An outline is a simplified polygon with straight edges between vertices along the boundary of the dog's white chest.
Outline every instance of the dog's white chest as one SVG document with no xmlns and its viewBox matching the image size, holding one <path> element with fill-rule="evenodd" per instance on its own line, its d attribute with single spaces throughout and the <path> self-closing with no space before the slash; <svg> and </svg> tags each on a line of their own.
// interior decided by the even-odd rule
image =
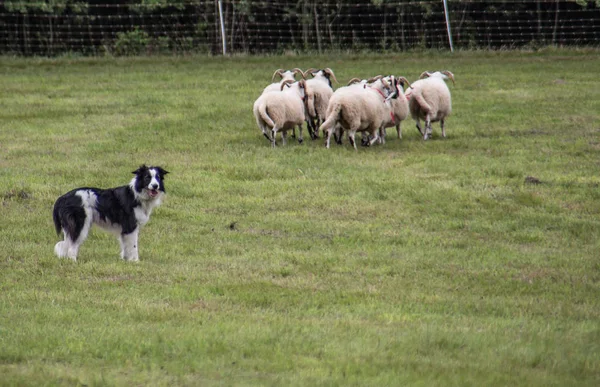
<svg viewBox="0 0 600 387">
<path fill-rule="evenodd" d="M 147 208 L 147 209 L 142 206 L 143 207 L 138 207 L 134 208 L 134 212 L 137 223 L 141 226 L 145 225 L 149 220 L 152 209 L 151 208 Z"/>
</svg>

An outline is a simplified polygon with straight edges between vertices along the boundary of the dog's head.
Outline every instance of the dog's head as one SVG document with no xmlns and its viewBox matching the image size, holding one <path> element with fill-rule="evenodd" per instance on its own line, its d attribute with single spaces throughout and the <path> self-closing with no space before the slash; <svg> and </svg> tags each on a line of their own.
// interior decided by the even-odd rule
<svg viewBox="0 0 600 387">
<path fill-rule="evenodd" d="M 149 200 L 159 198 L 165 193 L 164 182 L 164 176 L 169 173 L 160 167 L 156 166 L 150 166 L 142 165 L 136 170 L 132 172 L 135 176 L 131 185 L 133 189 L 141 200 Z"/>
</svg>

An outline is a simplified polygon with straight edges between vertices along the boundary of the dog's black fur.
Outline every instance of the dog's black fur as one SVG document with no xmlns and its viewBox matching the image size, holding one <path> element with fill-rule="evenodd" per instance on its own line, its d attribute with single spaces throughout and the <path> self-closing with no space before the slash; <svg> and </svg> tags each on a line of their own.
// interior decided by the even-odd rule
<svg viewBox="0 0 600 387">
<path fill-rule="evenodd" d="M 144 225 L 148 220 L 153 208 L 160 205 L 162 198 L 165 193 L 164 178 L 168 172 L 160 167 L 143 165 L 133 172 L 135 176 L 128 185 L 107 189 L 85 187 L 72 190 L 57 199 L 53 211 L 53 218 L 57 234 L 64 233 L 65 240 L 56 244 L 55 253 L 60 256 L 67 256 L 75 260 L 79 247 L 86 238 L 92 223 L 97 224 L 118 234 L 121 245 L 121 254 L 124 259 L 137 260 L 137 235 L 140 226 Z"/>
</svg>

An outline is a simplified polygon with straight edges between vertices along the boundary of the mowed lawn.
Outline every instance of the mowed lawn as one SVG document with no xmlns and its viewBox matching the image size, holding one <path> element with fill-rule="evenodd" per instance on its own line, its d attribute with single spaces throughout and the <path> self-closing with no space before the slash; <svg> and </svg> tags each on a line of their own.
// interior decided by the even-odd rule
<svg viewBox="0 0 600 387">
<path fill-rule="evenodd" d="M 0 385 L 95 385 L 452 386 L 600 386 L 600 51 L 548 49 L 536 52 L 425 52 L 386 54 L 335 54 L 322 56 L 90 58 L 0 58 Z M 353 150 L 347 140 L 326 150 L 322 138 L 299 145 L 295 140 L 272 150 L 256 125 L 251 106 L 277 68 L 332 67 L 342 87 L 350 78 L 394 73 L 415 81 L 423 70 L 452 70 L 457 85 L 450 85 L 454 112 L 447 122 L 448 138 L 443 139 L 436 123 L 432 140 L 422 141 L 411 118 L 403 123 L 403 140 L 388 128 L 387 144 Z M 82 248 L 77 263 L 52 255 L 57 240 L 50 214 L 56 197 L 80 186 L 111 187 L 127 184 L 140 164 L 160 165 L 171 173 L 166 178 L 167 197 L 140 234 L 140 263 L 121 262 L 118 243 L 113 236 L 95 228 Z"/>
</svg>

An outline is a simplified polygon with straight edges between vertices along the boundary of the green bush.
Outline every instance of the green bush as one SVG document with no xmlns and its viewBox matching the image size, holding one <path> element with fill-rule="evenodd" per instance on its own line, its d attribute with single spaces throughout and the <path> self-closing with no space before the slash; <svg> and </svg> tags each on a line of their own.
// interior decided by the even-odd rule
<svg viewBox="0 0 600 387">
<path fill-rule="evenodd" d="M 150 39 L 148 34 L 144 31 L 138 28 L 127 32 L 120 32 L 117 34 L 117 38 L 114 45 L 113 54 L 119 56 L 129 56 L 138 55 L 146 53 Z"/>
</svg>

